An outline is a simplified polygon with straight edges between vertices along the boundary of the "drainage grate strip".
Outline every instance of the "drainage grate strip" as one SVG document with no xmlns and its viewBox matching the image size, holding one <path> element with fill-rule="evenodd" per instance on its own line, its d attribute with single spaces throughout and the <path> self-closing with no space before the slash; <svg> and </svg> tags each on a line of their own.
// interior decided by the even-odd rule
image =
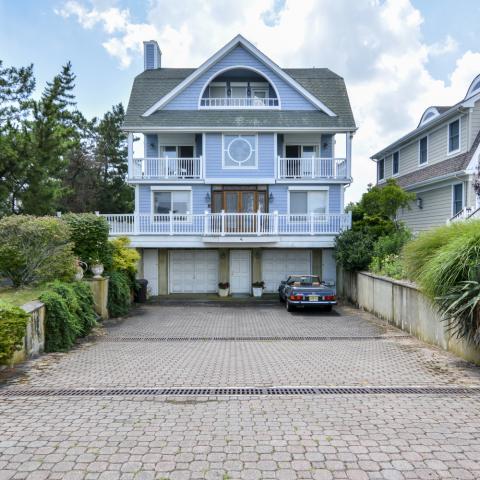
<svg viewBox="0 0 480 480">
<path fill-rule="evenodd" d="M 384 336 L 257 336 L 211 337 L 116 337 L 110 336 L 98 337 L 97 341 L 109 343 L 130 342 L 193 342 L 222 341 L 352 341 L 375 340 L 389 339 L 410 338 L 408 335 L 388 335 Z"/>
<path fill-rule="evenodd" d="M 110 397 L 157 396 L 277 396 L 300 395 L 350 395 L 393 394 L 436 395 L 465 395 L 480 394 L 480 387 L 435 387 L 423 386 L 357 387 L 350 387 L 340 386 L 338 387 L 245 387 L 237 388 L 233 387 L 217 388 L 159 388 L 89 389 L 10 389 L 0 390 L 0 397 L 69 397 L 78 396 L 101 397 Z"/>
</svg>

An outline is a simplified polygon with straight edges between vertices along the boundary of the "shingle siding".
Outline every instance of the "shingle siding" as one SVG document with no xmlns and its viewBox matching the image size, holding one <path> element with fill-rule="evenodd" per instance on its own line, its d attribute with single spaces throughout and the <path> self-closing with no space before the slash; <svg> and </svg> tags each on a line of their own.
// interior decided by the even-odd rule
<svg viewBox="0 0 480 480">
<path fill-rule="evenodd" d="M 307 100 L 269 68 L 248 52 L 242 46 L 237 46 L 223 58 L 216 63 L 173 99 L 165 105 L 164 110 L 194 110 L 198 108 L 198 103 L 204 87 L 212 76 L 226 68 L 240 66 L 251 67 L 256 69 L 268 78 L 275 86 L 279 94 L 282 107 L 283 110 L 315 110 L 316 108 L 311 102 Z"/>
</svg>

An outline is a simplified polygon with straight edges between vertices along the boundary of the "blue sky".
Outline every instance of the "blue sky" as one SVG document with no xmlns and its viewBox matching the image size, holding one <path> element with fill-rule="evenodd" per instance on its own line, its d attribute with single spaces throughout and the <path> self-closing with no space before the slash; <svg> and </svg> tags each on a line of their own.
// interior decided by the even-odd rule
<svg viewBox="0 0 480 480">
<path fill-rule="evenodd" d="M 476 0 L 306 0 L 245 0 L 239 3 L 220 0 L 51 0 L 0 0 L 0 57 L 6 65 L 24 65 L 34 62 L 39 91 L 67 60 L 71 61 L 77 77 L 76 94 L 79 108 L 88 116 L 101 115 L 115 103 L 127 103 L 132 78 L 142 70 L 141 41 L 154 36 L 161 44 L 164 66 L 196 66 L 238 33 L 242 33 L 281 66 L 326 66 L 345 77 L 359 129 L 354 141 L 356 182 L 349 193 L 351 199 L 356 199 L 374 177 L 373 165 L 367 157 L 394 139 L 415 126 L 423 110 L 431 104 L 447 104 L 462 98 L 472 77 L 480 72 L 480 46 L 478 40 L 478 27 L 480 23 L 480 2 Z"/>
</svg>

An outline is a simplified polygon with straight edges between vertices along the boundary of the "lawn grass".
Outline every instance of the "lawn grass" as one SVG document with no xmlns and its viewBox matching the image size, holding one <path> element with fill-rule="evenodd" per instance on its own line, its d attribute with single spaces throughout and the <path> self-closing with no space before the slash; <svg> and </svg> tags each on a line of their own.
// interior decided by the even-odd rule
<svg viewBox="0 0 480 480">
<path fill-rule="evenodd" d="M 20 288 L 16 289 L 12 287 L 0 287 L 0 300 L 6 301 L 18 306 L 20 306 L 30 301 L 38 299 L 40 295 L 44 292 L 46 288 L 44 285 L 33 287 L 28 287 Z"/>
</svg>

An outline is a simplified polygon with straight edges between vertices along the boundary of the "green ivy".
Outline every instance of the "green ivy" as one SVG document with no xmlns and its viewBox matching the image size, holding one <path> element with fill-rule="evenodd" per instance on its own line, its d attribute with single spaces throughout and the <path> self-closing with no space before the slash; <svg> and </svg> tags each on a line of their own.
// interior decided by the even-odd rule
<svg viewBox="0 0 480 480">
<path fill-rule="evenodd" d="M 11 359 L 15 351 L 23 347 L 23 339 L 25 335 L 25 331 L 29 318 L 29 314 L 19 307 L 10 304 L 0 300 L 0 364 L 7 364 Z"/>
<path fill-rule="evenodd" d="M 77 297 L 79 304 L 79 314 L 81 319 L 82 329 L 81 335 L 84 336 L 88 334 L 97 324 L 97 316 L 95 312 L 94 298 L 90 286 L 85 282 L 76 282 L 72 284 L 72 288 Z"/>
<path fill-rule="evenodd" d="M 117 271 L 110 272 L 110 276 L 108 294 L 108 309 L 110 317 L 119 317 L 127 314 L 130 308 L 131 302 L 131 293 L 130 289 L 131 285 L 131 281 L 126 273 Z"/>
</svg>

